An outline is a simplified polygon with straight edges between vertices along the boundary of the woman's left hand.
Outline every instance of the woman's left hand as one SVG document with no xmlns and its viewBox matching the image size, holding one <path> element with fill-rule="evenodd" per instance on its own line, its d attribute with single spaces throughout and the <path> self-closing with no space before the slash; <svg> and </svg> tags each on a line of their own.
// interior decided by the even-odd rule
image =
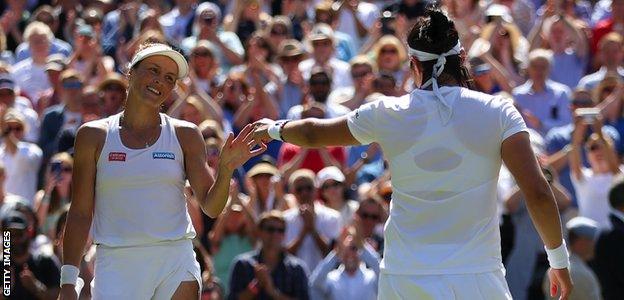
<svg viewBox="0 0 624 300">
<path fill-rule="evenodd" d="M 257 125 L 251 124 L 247 124 L 239 134 L 235 138 L 233 133 L 229 134 L 220 152 L 219 166 L 219 170 L 223 170 L 228 172 L 232 172 L 251 158 L 264 152 L 267 148 L 266 144 L 261 142 L 256 142 L 254 139 L 254 130 Z M 259 149 L 255 147 L 259 145 Z"/>
</svg>

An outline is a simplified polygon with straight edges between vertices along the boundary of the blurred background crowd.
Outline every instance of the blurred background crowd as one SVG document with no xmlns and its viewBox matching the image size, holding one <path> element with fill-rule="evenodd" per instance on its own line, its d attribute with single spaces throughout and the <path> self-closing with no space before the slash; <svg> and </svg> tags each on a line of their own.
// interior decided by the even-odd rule
<svg viewBox="0 0 624 300">
<path fill-rule="evenodd" d="M 0 213 L 2 229 L 11 231 L 11 299 L 55 299 L 58 292 L 63 230 L 71 193 L 73 143 L 78 126 L 86 122 L 114 115 L 123 109 L 127 84 L 126 65 L 140 44 L 148 42 L 169 43 L 189 58 L 190 76 L 178 81 L 175 91 L 162 107 L 162 112 L 198 125 L 204 138 L 209 166 L 215 169 L 224 136 L 262 118 L 329 118 L 343 115 L 363 104 L 387 96 L 402 96 L 413 89 L 405 40 L 410 27 L 431 3 L 426 0 L 216 0 L 212 1 L 182 0 L 9 0 L 0 2 Z M 572 257 L 571 274 L 576 285 L 574 299 L 620 299 L 624 298 L 624 186 L 619 180 L 624 152 L 624 0 L 442 0 L 439 4 L 453 17 L 466 53 L 466 63 L 476 90 L 513 100 L 529 126 L 532 144 L 557 199 Z M 235 174 L 225 212 L 214 220 L 202 213 L 189 186 L 186 191 L 189 212 L 198 235 L 194 241 L 203 276 L 202 299 L 375 299 L 384 238 L 383 227 L 391 205 L 392 188 L 384 156 L 377 145 L 307 149 L 273 140 L 266 154 L 249 162 Z M 514 299 L 543 299 L 548 295 L 544 275 L 548 265 L 540 238 L 533 227 L 520 191 L 503 165 L 498 190 L 503 260 L 507 269 L 507 280 Z M 89 244 L 80 270 L 86 285 L 80 299 L 90 299 L 88 284 L 93 274 L 95 246 Z"/>
</svg>

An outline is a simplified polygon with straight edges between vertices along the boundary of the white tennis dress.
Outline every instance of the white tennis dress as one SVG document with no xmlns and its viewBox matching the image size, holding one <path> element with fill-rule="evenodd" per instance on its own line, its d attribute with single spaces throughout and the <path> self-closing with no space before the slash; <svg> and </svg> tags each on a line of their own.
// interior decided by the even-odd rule
<svg viewBox="0 0 624 300">
<path fill-rule="evenodd" d="M 440 91 L 450 105 L 451 117 L 447 125 L 442 122 L 439 101 L 432 91 L 416 90 L 401 97 L 387 97 L 364 105 L 348 115 L 348 126 L 353 136 L 364 145 L 375 141 L 380 144 L 387 159 L 392 176 L 393 193 L 389 218 L 385 226 L 385 251 L 381 266 L 379 298 L 384 299 L 506 299 L 511 298 L 505 280 L 501 255 L 499 225 L 497 220 L 496 190 L 501 161 L 501 144 L 507 138 L 521 131 L 526 131 L 526 126 L 521 116 L 510 101 L 459 87 L 441 87 Z"/>
<path fill-rule="evenodd" d="M 130 149 L 122 144 L 119 132 L 119 121 L 121 113 L 108 118 L 108 128 L 105 142 L 97 163 L 97 170 L 95 190 L 95 207 L 92 230 L 94 241 L 97 245 L 95 276 L 92 282 L 93 299 L 170 299 L 181 281 L 197 280 L 201 287 L 199 265 L 196 261 L 191 239 L 196 235 L 189 216 L 183 191 L 185 182 L 184 156 L 169 116 L 160 113 L 161 123 L 160 135 L 155 144 L 143 149 Z"/>
</svg>

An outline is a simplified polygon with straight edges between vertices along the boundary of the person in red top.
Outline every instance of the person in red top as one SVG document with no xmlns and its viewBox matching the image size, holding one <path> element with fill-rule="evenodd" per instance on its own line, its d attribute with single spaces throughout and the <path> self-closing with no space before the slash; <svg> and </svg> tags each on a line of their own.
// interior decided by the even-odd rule
<svg viewBox="0 0 624 300">
<path fill-rule="evenodd" d="M 335 166 L 341 169 L 346 163 L 347 155 L 344 147 L 329 147 L 313 149 L 304 148 L 288 143 L 284 143 L 280 149 L 278 156 L 278 167 L 282 173 L 286 178 L 294 171 L 301 168 L 309 169 L 316 173 L 325 167 L 330 166 Z"/>
<path fill-rule="evenodd" d="M 614 31 L 624 35 L 624 0 L 611 0 L 611 18 L 598 22 L 592 31 L 591 47 L 592 53 L 597 53 L 598 49 L 598 44 L 602 37 L 611 32 Z"/>
</svg>

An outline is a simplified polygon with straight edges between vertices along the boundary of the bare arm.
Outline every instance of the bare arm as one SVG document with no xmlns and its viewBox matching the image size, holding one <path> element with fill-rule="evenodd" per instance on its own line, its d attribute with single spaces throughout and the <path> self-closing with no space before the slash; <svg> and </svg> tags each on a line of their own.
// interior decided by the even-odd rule
<svg viewBox="0 0 624 300">
<path fill-rule="evenodd" d="M 217 217 L 222 211 L 227 201 L 230 183 L 234 170 L 239 167 L 250 158 L 261 153 L 266 149 L 266 145 L 262 144 L 260 148 L 253 150 L 250 149 L 256 145 L 252 141 L 250 134 L 254 126 L 248 124 L 235 139 L 232 133 L 228 137 L 220 153 L 219 166 L 216 172 L 216 181 L 210 173 L 206 158 L 206 154 L 202 136 L 196 126 L 192 126 L 184 124 L 176 127 L 176 131 L 184 153 L 185 167 L 187 176 L 192 187 L 202 210 L 210 217 Z"/>
<path fill-rule="evenodd" d="M 576 118 L 574 130 L 572 134 L 571 149 L 568 155 L 569 163 L 571 174 L 577 180 L 582 180 L 582 161 L 581 152 L 583 145 L 587 128 L 587 126 L 580 118 Z"/>
<path fill-rule="evenodd" d="M 558 247 L 562 244 L 562 233 L 558 210 L 553 194 L 548 183 L 543 175 L 536 158 L 531 148 L 528 133 L 522 132 L 514 135 L 506 139 L 502 144 L 502 157 L 509 170 L 512 174 L 525 197 L 528 210 L 535 226 L 542 240 L 548 249 L 554 249 Z"/>
<path fill-rule="evenodd" d="M 360 144 L 351 133 L 347 124 L 347 116 L 343 116 L 338 118 L 328 119 L 321 119 L 311 118 L 288 122 L 284 127 L 282 134 L 285 141 L 289 143 L 305 147 L 343 146 L 348 145 L 358 145 Z"/>
<path fill-rule="evenodd" d="M 104 129 L 86 124 L 78 130 L 75 143 L 74 165 L 72 177 L 72 202 L 68 213 L 67 220 L 63 242 L 63 264 L 72 265 L 79 268 L 81 262 L 92 221 L 94 208 L 95 197 L 95 184 L 97 164 L 97 158 L 101 149 L 99 144 L 104 142 L 106 131 Z M 73 289 L 73 285 L 64 285 L 63 288 Z"/>
</svg>

